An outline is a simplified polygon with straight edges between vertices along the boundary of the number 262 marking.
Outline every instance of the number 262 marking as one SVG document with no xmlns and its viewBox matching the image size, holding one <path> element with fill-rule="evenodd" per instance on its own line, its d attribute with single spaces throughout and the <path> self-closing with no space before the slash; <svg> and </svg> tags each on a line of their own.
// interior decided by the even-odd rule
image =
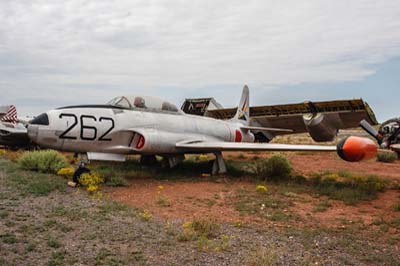
<svg viewBox="0 0 400 266">
<path fill-rule="evenodd" d="M 97 139 L 98 130 L 95 126 L 91 126 L 85 125 L 85 122 L 89 121 L 89 120 L 97 122 L 97 119 L 96 117 L 89 115 L 81 115 L 79 118 L 81 126 L 80 131 L 80 138 L 83 140 L 93 141 Z M 78 138 L 75 136 L 68 135 L 78 124 L 78 117 L 74 114 L 63 113 L 59 115 L 60 120 L 66 117 L 73 117 L 74 121 L 71 126 L 70 126 L 58 137 L 61 139 L 72 139 L 74 140 Z M 99 141 L 112 141 L 112 139 L 106 136 L 115 128 L 115 123 L 113 119 L 108 117 L 100 117 L 98 120 L 100 122 L 104 122 L 108 121 L 110 123 L 110 127 L 106 131 L 105 133 L 98 138 Z"/>
</svg>

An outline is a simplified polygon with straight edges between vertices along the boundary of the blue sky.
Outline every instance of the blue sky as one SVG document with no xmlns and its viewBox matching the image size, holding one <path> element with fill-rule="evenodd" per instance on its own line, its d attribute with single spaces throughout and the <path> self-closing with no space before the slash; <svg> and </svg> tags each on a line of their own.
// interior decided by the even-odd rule
<svg viewBox="0 0 400 266">
<path fill-rule="evenodd" d="M 302 102 L 306 100 L 315 100 L 313 101 L 323 100 L 363 98 L 369 104 L 374 111 L 378 121 L 382 122 L 390 118 L 396 117 L 400 117 L 400 58 L 394 58 L 384 63 L 374 66 L 376 73 L 366 77 L 360 81 L 346 82 L 340 82 L 309 84 L 306 83 L 292 86 L 283 86 L 274 90 L 269 92 L 268 96 L 265 96 L 260 93 L 253 99 L 253 104 L 262 104 L 267 101 L 272 104 L 292 102 Z"/>
<path fill-rule="evenodd" d="M 61 1 L 39 0 L 5 0 L 0 2 L 0 104 L 15 104 L 22 115 L 34 115 L 59 106 L 86 103 L 103 103 L 117 95 L 136 94 L 153 95 L 166 98 L 177 104 L 190 97 L 214 96 L 225 106 L 230 107 L 237 104 L 243 84 L 249 84 L 253 104 L 260 105 L 300 102 L 307 100 L 325 100 L 363 97 L 373 107 L 379 120 L 399 116 L 397 108 L 400 56 L 400 6 L 398 0 L 354 0 L 350 1 L 332 0 L 248 0 L 204 0 L 200 1 L 160 0 L 121 0 L 117 1 L 97 0 L 77 0 Z"/>
</svg>

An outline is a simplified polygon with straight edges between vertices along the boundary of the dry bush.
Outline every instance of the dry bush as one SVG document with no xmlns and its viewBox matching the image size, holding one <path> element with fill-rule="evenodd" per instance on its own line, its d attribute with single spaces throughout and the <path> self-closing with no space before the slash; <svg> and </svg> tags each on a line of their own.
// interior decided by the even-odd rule
<svg viewBox="0 0 400 266">
<path fill-rule="evenodd" d="M 391 163 L 397 160 L 398 157 L 396 152 L 390 151 L 379 151 L 377 155 L 377 161 L 388 163 Z"/>
<path fill-rule="evenodd" d="M 320 194 L 328 196 L 332 199 L 341 200 L 348 204 L 355 204 L 363 200 L 368 200 L 375 199 L 378 192 L 384 191 L 387 186 L 387 182 L 373 175 L 363 175 L 342 171 L 338 173 L 325 172 L 323 173 L 314 174 L 310 182 L 316 187 Z"/>
<path fill-rule="evenodd" d="M 265 249 L 267 248 L 261 247 L 263 248 L 259 248 L 254 252 L 250 254 L 246 261 L 246 265 L 253 266 L 271 266 L 276 265 L 278 258 L 277 252 L 275 248 Z"/>
<path fill-rule="evenodd" d="M 282 179 L 286 179 L 291 177 L 292 167 L 290 162 L 284 155 L 276 154 L 267 159 L 260 159 L 254 162 L 253 166 L 254 172 L 258 175 L 263 178 L 272 180 L 275 179 L 279 180 Z"/>
</svg>

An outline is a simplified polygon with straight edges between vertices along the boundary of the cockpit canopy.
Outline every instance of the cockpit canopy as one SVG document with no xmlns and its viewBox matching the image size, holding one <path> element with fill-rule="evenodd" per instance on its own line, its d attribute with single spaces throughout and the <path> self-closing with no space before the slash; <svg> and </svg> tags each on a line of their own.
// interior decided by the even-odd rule
<svg viewBox="0 0 400 266">
<path fill-rule="evenodd" d="M 175 112 L 177 113 L 182 112 L 173 104 L 156 97 L 144 96 L 121 96 L 114 98 L 106 104 L 127 109 L 142 109 L 152 111 L 160 111 Z"/>
</svg>

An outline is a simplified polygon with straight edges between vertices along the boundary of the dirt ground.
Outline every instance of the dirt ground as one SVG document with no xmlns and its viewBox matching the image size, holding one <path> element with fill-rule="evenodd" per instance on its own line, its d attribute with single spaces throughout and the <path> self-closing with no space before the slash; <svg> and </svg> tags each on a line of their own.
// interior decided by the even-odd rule
<svg viewBox="0 0 400 266">
<path fill-rule="evenodd" d="M 392 180 L 400 180 L 400 159 L 393 163 L 387 163 L 379 162 L 375 159 L 353 163 L 351 163 L 341 160 L 336 154 L 328 153 L 318 153 L 296 152 L 291 153 L 285 153 L 285 154 L 291 162 L 295 171 L 306 176 L 316 172 L 327 171 L 337 172 L 338 171 L 349 171 L 366 175 L 374 175 Z M 271 156 L 267 153 L 257 152 L 242 153 L 241 156 L 245 160 L 250 160 L 255 157 L 259 157 L 261 158 Z M 228 158 L 238 158 L 234 153 L 227 153 Z"/>
<path fill-rule="evenodd" d="M 106 174 L 129 180 L 125 187 L 114 187 L 105 183 L 98 194 L 90 194 L 83 188 L 72 189 L 66 186 L 66 180 L 59 176 L 21 170 L 15 162 L 0 158 L 0 265 L 326 265 L 397 265 L 400 258 L 400 189 L 392 187 L 378 194 L 377 198 L 351 205 L 316 194 L 315 188 L 302 184 L 257 181 L 252 177 L 229 175 L 216 178 L 202 175 L 202 170 L 197 162 L 188 163 L 189 170 L 179 174 L 146 168 L 134 161 L 124 164 L 107 164 L 91 165 Z M 338 170 L 349 170 L 363 173 L 369 169 L 385 169 L 385 165 L 393 169 L 389 172 L 374 172 L 390 181 L 398 179 L 395 172 L 400 163 L 383 165 L 372 161 L 360 164 L 344 165 L 335 157 L 318 154 L 310 155 L 292 153 L 288 155 L 296 172 L 306 175 L 315 171 Z M 272 154 L 245 153 L 225 155 L 235 163 L 250 163 L 255 157 L 268 156 Z M 199 223 L 209 234 L 186 232 L 189 224 Z M 265 185 L 265 192 L 255 190 L 257 185 Z"/>
<path fill-rule="evenodd" d="M 108 189 L 109 196 L 117 201 L 134 206 L 138 206 L 149 210 L 157 216 L 167 220 L 190 220 L 197 217 L 211 216 L 223 222 L 233 222 L 237 221 L 264 224 L 269 222 L 252 215 L 244 215 L 235 209 L 234 205 L 230 204 L 231 198 L 237 190 L 255 191 L 255 184 L 253 180 L 245 180 L 235 181 L 222 177 L 214 181 L 179 182 L 175 181 L 139 179 L 132 180 L 129 187 Z M 324 226 L 332 228 L 338 228 L 343 227 L 343 220 L 352 221 L 361 221 L 365 224 L 373 226 L 380 217 L 389 220 L 394 219 L 400 215 L 393 207 L 400 199 L 400 189 L 391 189 L 379 194 L 377 199 L 360 203 L 354 206 L 347 205 L 339 201 L 330 201 L 331 206 L 322 212 L 313 211 L 315 207 L 321 200 L 306 193 L 298 194 L 296 199 L 291 201 L 292 205 L 287 209 L 302 218 L 300 222 L 290 222 L 298 226 L 309 226 L 313 227 Z M 335 155 L 319 153 L 309 154 L 290 153 L 287 156 L 291 162 L 295 172 L 308 176 L 316 172 L 333 171 L 349 171 L 354 173 L 378 176 L 392 182 L 400 182 L 400 161 L 393 163 L 383 163 L 373 160 L 356 163 L 348 163 L 341 160 Z M 249 161 L 256 157 L 267 157 L 272 154 L 258 153 L 244 153 L 239 155 L 241 161 Z M 238 160 L 238 155 L 234 153 L 226 153 L 227 158 Z M 168 200 L 168 206 L 159 202 L 159 198 Z M 287 224 L 287 220 L 282 223 L 274 221 L 269 224 L 282 225 Z M 389 233 L 398 234 L 398 229 L 390 228 Z M 275 187 L 275 185 L 267 182 L 267 186 Z"/>
</svg>

